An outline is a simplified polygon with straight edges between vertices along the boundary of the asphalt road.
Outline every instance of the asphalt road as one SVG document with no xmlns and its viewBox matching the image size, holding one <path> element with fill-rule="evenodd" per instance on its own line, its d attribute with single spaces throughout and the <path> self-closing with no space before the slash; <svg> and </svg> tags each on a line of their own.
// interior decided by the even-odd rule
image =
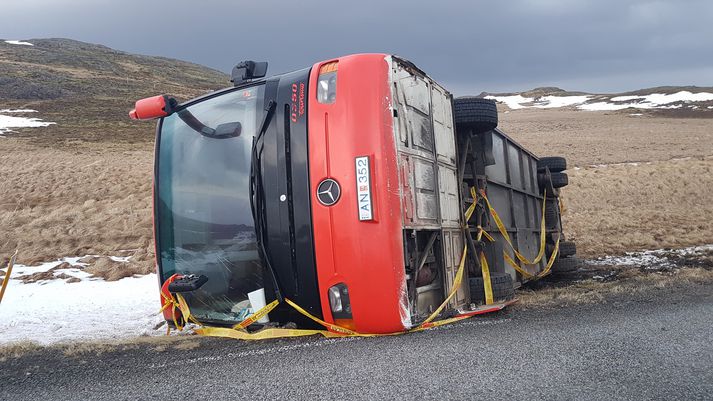
<svg viewBox="0 0 713 401">
<path fill-rule="evenodd" d="M 369 339 L 309 339 L 246 343 L 231 340 L 201 339 L 201 348 L 184 351 L 170 349 L 159 353 L 154 346 L 67 358 L 60 352 L 42 352 L 0 362 L 0 400 L 127 400 L 150 399 L 214 400 L 243 399 L 436 399 L 491 400 L 515 399 L 546 400 L 713 400 L 713 286 L 699 286 L 693 289 L 659 290 L 629 299 L 621 297 L 602 304 L 550 310 L 514 310 L 412 335 Z"/>
</svg>

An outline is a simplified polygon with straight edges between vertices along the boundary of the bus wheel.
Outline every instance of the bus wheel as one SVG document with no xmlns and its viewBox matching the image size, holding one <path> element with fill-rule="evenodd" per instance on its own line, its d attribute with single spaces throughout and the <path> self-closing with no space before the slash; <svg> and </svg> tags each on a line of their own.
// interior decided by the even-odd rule
<svg viewBox="0 0 713 401">
<path fill-rule="evenodd" d="M 492 100 L 488 99 L 473 97 L 461 97 L 454 100 L 454 117 L 456 125 L 467 129 L 470 128 L 476 133 L 490 131 L 496 128 L 498 124 L 498 116 L 496 103 Z"/>
<path fill-rule="evenodd" d="M 579 266 L 579 259 L 574 256 L 569 257 L 559 257 L 555 262 L 552 267 L 553 272 L 557 273 L 561 273 L 570 272 L 576 270 Z"/>
<path fill-rule="evenodd" d="M 512 277 L 507 273 L 499 273 L 491 272 L 490 276 L 493 295 L 493 299 L 496 301 L 500 301 L 513 299 L 515 292 Z M 470 278 L 470 289 L 471 303 L 478 304 L 485 304 L 485 297 L 484 286 L 482 277 Z"/>
<path fill-rule="evenodd" d="M 572 241 L 561 241 L 559 245 L 559 255 L 562 257 L 572 256 L 576 254 L 576 243 Z"/>
<path fill-rule="evenodd" d="M 551 172 L 561 172 L 567 170 L 567 165 L 565 157 L 542 157 L 537 161 L 537 165 L 538 171 L 543 171 L 548 168 Z"/>
</svg>

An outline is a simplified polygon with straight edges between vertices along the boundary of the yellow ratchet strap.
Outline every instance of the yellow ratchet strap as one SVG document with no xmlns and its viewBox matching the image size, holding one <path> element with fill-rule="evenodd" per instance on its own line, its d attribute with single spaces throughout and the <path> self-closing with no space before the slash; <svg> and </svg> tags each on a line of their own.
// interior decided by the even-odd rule
<svg viewBox="0 0 713 401">
<path fill-rule="evenodd" d="M 14 254 L 11 257 L 8 263 L 7 270 L 4 277 L 2 284 L 0 288 L 0 302 L 1 302 L 11 277 L 12 270 L 18 253 L 17 249 Z"/>
<path fill-rule="evenodd" d="M 511 239 L 502 221 L 497 212 L 490 203 L 484 190 L 481 190 L 481 195 L 485 201 L 490 213 L 494 220 L 498 229 L 515 255 L 523 264 L 530 265 L 534 265 L 540 262 L 545 253 L 546 233 L 545 214 L 546 192 L 543 199 L 542 210 L 542 215 L 540 229 L 540 248 L 538 253 L 534 260 L 531 261 L 518 252 L 512 243 Z"/>
</svg>

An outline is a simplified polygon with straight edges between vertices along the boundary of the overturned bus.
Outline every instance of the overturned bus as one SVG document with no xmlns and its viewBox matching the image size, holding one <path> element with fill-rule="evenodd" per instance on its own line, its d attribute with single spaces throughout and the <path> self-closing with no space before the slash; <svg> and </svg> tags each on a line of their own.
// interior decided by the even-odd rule
<svg viewBox="0 0 713 401">
<path fill-rule="evenodd" d="M 233 86 L 181 104 L 166 95 L 140 100 L 130 114 L 135 119 L 157 118 L 154 187 L 154 230 L 158 270 L 163 294 L 180 293 L 196 319 L 205 325 L 232 326 L 276 299 L 281 302 L 255 325 L 295 323 L 298 327 L 313 327 L 317 319 L 361 333 L 402 332 L 438 316 L 464 315 L 514 298 L 514 289 L 526 281 L 576 268 L 575 245 L 564 240 L 560 219 L 559 188 L 567 185 L 566 162 L 562 157 L 537 158 L 497 128 L 497 108 L 493 101 L 475 97 L 456 98 L 408 60 L 386 54 L 358 54 L 320 62 L 302 70 L 266 78 L 267 63 L 244 62 L 233 68 Z M 179 308 L 164 308 L 164 316 L 170 325 L 182 318 Z M 284 301 L 299 305 L 301 312 Z"/>
</svg>

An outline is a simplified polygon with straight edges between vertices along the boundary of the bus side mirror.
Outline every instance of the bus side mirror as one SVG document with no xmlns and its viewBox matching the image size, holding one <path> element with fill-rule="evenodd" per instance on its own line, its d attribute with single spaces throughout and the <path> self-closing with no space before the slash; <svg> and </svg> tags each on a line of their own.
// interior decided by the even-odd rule
<svg viewBox="0 0 713 401">
<path fill-rule="evenodd" d="M 164 117 L 173 113 L 177 103 L 176 99 L 164 95 L 157 96 L 146 98 L 136 101 L 134 109 L 129 112 L 129 118 L 136 120 L 146 120 Z"/>
</svg>

